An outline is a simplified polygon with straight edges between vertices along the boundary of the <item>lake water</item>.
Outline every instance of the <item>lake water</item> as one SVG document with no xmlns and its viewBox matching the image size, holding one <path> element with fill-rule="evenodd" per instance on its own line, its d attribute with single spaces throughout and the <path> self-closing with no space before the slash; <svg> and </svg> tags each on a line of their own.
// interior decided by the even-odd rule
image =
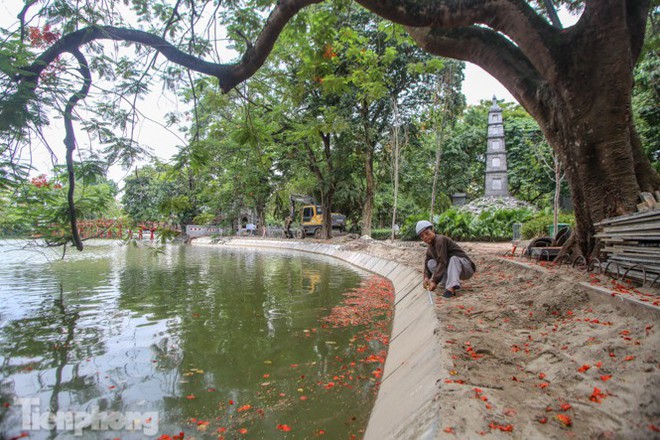
<svg viewBox="0 0 660 440">
<path fill-rule="evenodd" d="M 187 438 L 349 438 L 362 436 L 376 393 L 386 349 L 392 291 L 390 283 L 330 258 L 290 252 L 193 246 L 168 246 L 163 251 L 102 241 L 87 243 L 84 252 L 69 251 L 64 260 L 59 259 L 61 251 L 22 249 L 23 241 L 0 241 L 0 403 L 0 439 L 26 435 L 30 438 L 181 438 L 180 432 Z M 346 295 L 358 291 L 367 301 Z"/>
</svg>

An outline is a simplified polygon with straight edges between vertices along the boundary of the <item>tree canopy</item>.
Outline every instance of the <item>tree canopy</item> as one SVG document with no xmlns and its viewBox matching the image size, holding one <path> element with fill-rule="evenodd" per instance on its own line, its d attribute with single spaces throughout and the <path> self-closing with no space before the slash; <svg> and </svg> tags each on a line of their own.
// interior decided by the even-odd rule
<svg viewBox="0 0 660 440">
<path fill-rule="evenodd" d="M 648 15 L 658 13 L 649 0 L 528 1 L 516 0 L 475 1 L 441 0 L 428 2 L 359 0 L 355 3 L 385 19 L 403 26 L 418 46 L 430 54 L 474 62 L 498 79 L 538 123 L 545 137 L 565 165 L 576 213 L 576 232 L 570 245 L 577 253 L 590 254 L 597 251 L 593 223 L 605 217 L 634 211 L 638 193 L 660 188 L 660 178 L 652 167 L 632 118 L 633 69 L 642 53 Z M 188 78 L 195 100 L 194 78 L 185 72 L 197 72 L 217 79 L 220 90 L 228 92 L 263 68 L 271 52 L 286 50 L 286 28 L 309 34 L 317 48 L 328 42 L 301 18 L 318 0 L 245 1 L 228 4 L 180 0 L 171 4 L 136 0 L 129 5 L 137 22 L 129 23 L 123 2 L 77 3 L 62 0 L 55 2 L 28 1 L 19 15 L 20 26 L 6 32 L 0 60 L 4 93 L 0 98 L 0 132 L 4 140 L 3 163 L 7 161 L 47 120 L 49 107 L 59 109 L 66 123 L 68 156 L 76 146 L 73 119 L 114 151 L 123 153 L 107 158 L 132 157 L 138 148 L 129 137 L 110 134 L 107 123 L 129 128 L 136 117 L 135 110 L 122 108 L 123 101 L 135 102 L 135 97 L 149 89 L 150 81 L 158 77 L 173 87 Z M 76 111 L 94 89 L 94 75 L 113 84 L 113 93 L 105 93 L 103 101 L 91 109 L 104 117 L 93 122 L 76 115 Z M 584 8 L 578 23 L 564 30 L 558 21 L 554 9 L 560 3 L 572 9 Z M 136 60 L 118 53 L 116 58 L 107 55 L 101 42 L 140 44 Z M 222 61 L 217 41 L 219 24 L 226 27 L 231 48 L 241 54 L 234 62 Z M 377 89 L 364 88 L 370 78 L 355 77 L 353 93 L 368 103 Z M 367 47 L 368 41 L 355 40 L 338 55 L 350 63 L 351 50 Z M 335 85 L 335 77 L 350 81 L 331 72 L 319 71 L 318 78 Z M 356 5 L 338 0 L 331 4 L 353 10 Z M 76 182 L 70 166 L 70 188 Z M 387 47 L 377 56 L 388 57 Z M 369 130 L 363 133 L 368 144 Z"/>
</svg>

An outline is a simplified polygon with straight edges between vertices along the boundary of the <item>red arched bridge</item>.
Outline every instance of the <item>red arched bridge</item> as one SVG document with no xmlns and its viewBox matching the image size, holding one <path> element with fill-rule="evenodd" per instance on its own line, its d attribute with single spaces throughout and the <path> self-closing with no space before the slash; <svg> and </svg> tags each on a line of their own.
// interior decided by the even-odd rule
<svg viewBox="0 0 660 440">
<path fill-rule="evenodd" d="M 122 220 L 106 219 L 96 219 L 94 220 L 79 220 L 77 224 L 80 235 L 83 239 L 88 238 L 104 238 L 127 239 L 135 238 L 138 239 L 149 239 L 153 240 L 157 231 L 165 229 L 170 230 L 179 231 L 179 229 L 165 222 L 144 222 L 136 224 L 130 224 Z"/>
</svg>

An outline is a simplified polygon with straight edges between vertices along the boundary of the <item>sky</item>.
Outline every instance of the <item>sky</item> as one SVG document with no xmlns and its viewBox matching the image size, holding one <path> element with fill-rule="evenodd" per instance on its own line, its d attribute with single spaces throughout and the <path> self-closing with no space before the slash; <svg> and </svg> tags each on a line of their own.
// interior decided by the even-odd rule
<svg viewBox="0 0 660 440">
<path fill-rule="evenodd" d="M 171 132 L 164 128 L 159 122 L 165 120 L 165 114 L 174 110 L 184 111 L 184 106 L 171 95 L 161 94 L 159 90 L 155 90 L 139 104 L 139 109 L 144 116 L 136 131 L 136 139 L 140 144 L 148 146 L 154 154 L 163 160 L 167 160 L 177 153 L 177 147 L 184 144 L 184 140 L 175 132 Z M 477 65 L 466 62 L 465 77 L 462 88 L 468 104 L 477 104 L 482 100 L 490 100 L 494 96 L 507 102 L 516 102 L 512 95 L 493 77 Z M 51 126 L 46 131 L 46 136 L 55 151 L 61 164 L 64 160 L 64 149 L 62 142 L 64 135 L 64 129 L 61 120 L 51 120 Z M 0 26 L 8 27 L 17 22 L 16 17 L 22 6 L 22 0 L 3 0 L 0 6 Z M 40 171 L 45 172 L 51 168 L 51 159 L 43 152 L 33 159 Z M 109 177 L 116 181 L 122 180 L 129 171 L 123 170 L 117 166 L 110 169 Z M 561 21 L 567 26 L 574 23 L 577 19 L 560 10 Z M 80 145 L 89 141 L 77 134 Z M 61 146 L 61 150 L 57 151 L 57 146 Z"/>
</svg>

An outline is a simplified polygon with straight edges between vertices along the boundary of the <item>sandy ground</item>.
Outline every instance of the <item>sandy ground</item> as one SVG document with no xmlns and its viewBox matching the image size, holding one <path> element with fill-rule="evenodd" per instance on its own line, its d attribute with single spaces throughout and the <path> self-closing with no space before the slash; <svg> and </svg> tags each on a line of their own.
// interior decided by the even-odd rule
<svg viewBox="0 0 660 440">
<path fill-rule="evenodd" d="M 444 349 L 444 365 L 438 365 L 445 377 L 439 381 L 437 398 L 441 403 L 441 438 L 592 439 L 660 439 L 660 313 L 647 312 L 641 307 L 619 307 L 617 298 L 602 294 L 604 300 L 592 301 L 578 281 L 611 288 L 614 296 L 628 295 L 660 307 L 658 292 L 644 291 L 574 269 L 514 259 L 535 267 L 530 269 L 515 264 L 502 257 L 511 244 L 461 243 L 462 247 L 473 257 L 478 267 L 476 275 L 464 284 L 460 295 L 451 299 L 436 298 L 436 311 L 439 322 L 438 338 Z M 411 266 L 421 271 L 425 249 L 423 243 L 407 244 L 354 240 L 344 237 L 333 240 L 345 248 L 394 260 Z"/>
</svg>

